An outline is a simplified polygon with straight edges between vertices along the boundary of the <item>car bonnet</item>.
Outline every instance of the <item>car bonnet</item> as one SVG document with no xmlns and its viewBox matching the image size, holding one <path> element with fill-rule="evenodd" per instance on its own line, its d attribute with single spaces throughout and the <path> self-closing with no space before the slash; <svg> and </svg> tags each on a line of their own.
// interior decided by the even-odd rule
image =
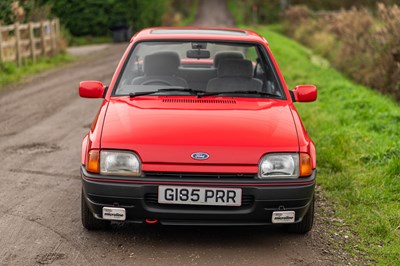
<svg viewBox="0 0 400 266">
<path fill-rule="evenodd" d="M 291 112 L 287 101 L 265 99 L 243 98 L 211 97 L 199 99 L 192 97 L 182 97 L 144 96 L 131 99 L 127 97 L 119 97 L 111 98 L 104 122 L 101 143 L 101 149 L 115 149 L 130 150 L 136 152 L 144 163 L 182 164 L 249 165 L 257 165 L 260 159 L 264 154 L 274 152 L 298 152 L 299 148 L 296 130 Z M 198 152 L 208 154 L 207 160 L 197 160 L 191 155 Z"/>
</svg>

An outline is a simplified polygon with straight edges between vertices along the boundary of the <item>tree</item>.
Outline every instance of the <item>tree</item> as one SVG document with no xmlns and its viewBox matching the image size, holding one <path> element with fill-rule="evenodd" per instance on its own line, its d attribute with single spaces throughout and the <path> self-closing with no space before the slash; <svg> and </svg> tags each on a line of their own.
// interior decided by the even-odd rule
<svg viewBox="0 0 400 266">
<path fill-rule="evenodd" d="M 89 35 L 96 36 L 104 36 L 109 34 L 110 29 L 127 26 L 131 27 L 135 31 L 144 27 L 157 26 L 161 24 L 163 14 L 165 10 L 165 6 L 168 0 L 154 0 L 152 1 L 142 0 L 56 0 L 38 0 L 43 4 L 50 4 L 52 8 L 53 13 L 60 18 L 62 23 L 68 28 L 73 36 L 85 36 Z"/>
</svg>

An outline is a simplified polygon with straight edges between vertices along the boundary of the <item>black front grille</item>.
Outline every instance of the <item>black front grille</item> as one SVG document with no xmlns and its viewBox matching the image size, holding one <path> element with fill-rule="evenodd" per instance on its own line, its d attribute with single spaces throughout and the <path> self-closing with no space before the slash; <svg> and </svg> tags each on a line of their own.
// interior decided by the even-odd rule
<svg viewBox="0 0 400 266">
<path fill-rule="evenodd" d="M 216 206 L 196 205 L 192 205 L 170 204 L 159 204 L 158 201 L 158 194 L 156 193 L 146 193 L 144 199 L 145 203 L 150 206 L 154 207 L 174 209 L 183 209 L 181 208 L 190 209 L 224 209 L 231 210 L 237 208 L 249 208 L 253 206 L 254 202 L 254 196 L 250 195 L 242 195 L 242 205 L 237 207 Z"/>
<path fill-rule="evenodd" d="M 212 173 L 190 173 L 168 172 L 145 172 L 144 174 L 147 176 L 151 177 L 155 177 L 176 178 L 180 178 L 209 179 L 239 179 L 237 180 L 244 179 L 250 179 L 255 177 L 255 174 L 242 174 L 230 173 L 226 174 Z"/>
</svg>

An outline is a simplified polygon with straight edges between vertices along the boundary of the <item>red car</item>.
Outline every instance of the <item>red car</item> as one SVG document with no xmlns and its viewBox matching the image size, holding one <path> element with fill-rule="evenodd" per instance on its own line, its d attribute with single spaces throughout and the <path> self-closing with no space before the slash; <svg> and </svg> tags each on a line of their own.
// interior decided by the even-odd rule
<svg viewBox="0 0 400 266">
<path fill-rule="evenodd" d="M 82 98 L 105 98 L 89 131 L 83 140 L 82 147 L 81 175 L 82 179 L 82 222 L 84 227 L 90 230 L 107 228 L 111 221 L 171 225 L 258 225 L 283 224 L 290 232 L 305 233 L 312 229 L 314 213 L 314 196 L 316 176 L 316 156 L 315 147 L 303 125 L 293 103 L 314 101 L 317 97 L 316 87 L 311 85 L 301 85 L 289 91 L 266 40 L 255 32 L 239 29 L 201 28 L 196 27 L 180 28 L 147 28 L 134 35 L 108 87 L 97 81 L 84 81 L 80 83 L 79 93 Z"/>
</svg>

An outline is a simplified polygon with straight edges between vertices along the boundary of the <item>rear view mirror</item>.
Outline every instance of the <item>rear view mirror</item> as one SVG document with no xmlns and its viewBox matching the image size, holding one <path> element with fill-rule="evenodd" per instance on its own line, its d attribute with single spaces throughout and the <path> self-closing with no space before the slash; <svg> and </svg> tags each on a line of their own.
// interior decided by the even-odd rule
<svg viewBox="0 0 400 266">
<path fill-rule="evenodd" d="M 187 58 L 194 58 L 199 59 L 210 58 L 210 51 L 206 50 L 188 50 L 187 53 Z"/>
<path fill-rule="evenodd" d="M 316 86 L 312 85 L 299 85 L 295 87 L 295 88 L 291 93 L 293 97 L 296 102 L 312 102 L 316 100 L 317 98 L 317 90 Z"/>
<path fill-rule="evenodd" d="M 81 81 L 79 85 L 79 93 L 80 97 L 87 98 L 103 98 L 105 90 L 105 87 L 102 82 L 98 81 Z"/>
</svg>

